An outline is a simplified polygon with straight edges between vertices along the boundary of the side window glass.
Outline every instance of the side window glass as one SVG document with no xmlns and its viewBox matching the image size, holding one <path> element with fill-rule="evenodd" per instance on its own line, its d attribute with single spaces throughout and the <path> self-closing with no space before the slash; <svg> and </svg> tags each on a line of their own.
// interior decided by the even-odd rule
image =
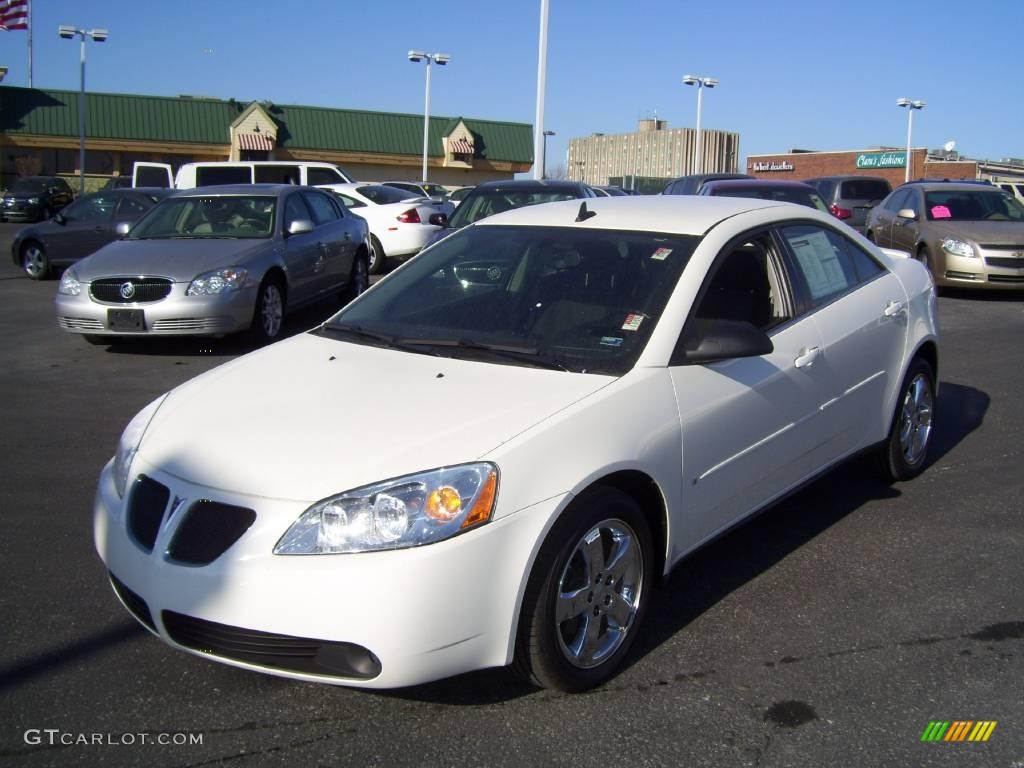
<svg viewBox="0 0 1024 768">
<path fill-rule="evenodd" d="M 825 229 L 810 225 L 782 227 L 781 232 L 793 253 L 795 260 L 807 286 L 814 307 L 820 306 L 845 293 L 859 283 L 857 273 L 843 238 Z"/>
<path fill-rule="evenodd" d="M 365 203 L 356 199 L 340 193 L 336 193 L 343 205 L 347 208 L 354 208 L 365 207 Z"/>
<path fill-rule="evenodd" d="M 286 164 L 274 164 L 272 165 L 258 165 L 254 166 L 254 175 L 255 183 L 293 184 L 296 185 L 301 183 L 301 175 L 299 166 Z"/>
<path fill-rule="evenodd" d="M 320 185 L 341 183 L 344 181 L 338 172 L 327 168 L 311 167 L 307 167 L 307 183 L 313 186 Z"/>
<path fill-rule="evenodd" d="M 287 199 L 285 206 L 285 212 L 284 229 L 287 230 L 293 222 L 300 220 L 312 220 L 312 217 L 306 205 L 299 194 L 292 194 Z"/>
<path fill-rule="evenodd" d="M 138 218 L 144 212 L 149 208 L 134 198 L 126 195 L 122 197 L 117 210 L 117 214 L 119 218 L 130 219 Z"/>
<path fill-rule="evenodd" d="M 895 193 L 884 206 L 885 209 L 894 213 L 903 207 L 907 207 L 903 204 L 906 199 L 908 194 L 908 190 L 903 190 L 903 191 Z"/>
<path fill-rule="evenodd" d="M 302 194 L 313 213 L 314 221 L 318 226 L 338 219 L 338 212 L 332 207 L 329 199 L 324 195 L 320 193 L 313 193 L 307 192 Z"/>
<path fill-rule="evenodd" d="M 767 234 L 730 245 L 724 255 L 719 256 L 712 275 L 694 315 L 697 320 L 717 319 L 748 322 L 765 332 L 793 318 L 792 303 L 787 292 L 780 262 L 774 253 Z"/>
</svg>

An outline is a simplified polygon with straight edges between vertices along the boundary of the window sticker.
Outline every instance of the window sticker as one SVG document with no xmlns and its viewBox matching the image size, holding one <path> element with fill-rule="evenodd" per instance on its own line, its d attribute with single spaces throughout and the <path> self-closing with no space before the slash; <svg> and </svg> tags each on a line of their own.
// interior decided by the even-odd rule
<svg viewBox="0 0 1024 768">
<path fill-rule="evenodd" d="M 611 347 L 621 347 L 623 342 L 623 338 L 619 337 L 605 336 L 601 338 L 600 343 L 601 345 Z"/>
<path fill-rule="evenodd" d="M 836 251 L 825 232 L 819 231 L 793 238 L 787 238 L 807 280 L 812 296 L 815 300 L 845 290 L 848 284 Z"/>
<path fill-rule="evenodd" d="M 933 219 L 948 219 L 953 217 L 950 210 L 947 206 L 941 205 L 936 205 L 931 208 L 931 215 Z"/>
<path fill-rule="evenodd" d="M 659 247 L 652 253 L 651 258 L 655 260 L 663 261 L 671 254 L 673 249 L 663 247 Z"/>
<path fill-rule="evenodd" d="M 640 327 L 645 317 L 642 313 L 636 312 L 632 312 L 627 315 L 620 330 L 627 331 L 637 331 Z"/>
</svg>

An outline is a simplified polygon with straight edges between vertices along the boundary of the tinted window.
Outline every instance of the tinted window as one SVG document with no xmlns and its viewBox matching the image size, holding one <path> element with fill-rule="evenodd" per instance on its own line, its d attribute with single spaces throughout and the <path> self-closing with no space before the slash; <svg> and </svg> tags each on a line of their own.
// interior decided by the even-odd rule
<svg viewBox="0 0 1024 768">
<path fill-rule="evenodd" d="M 802 189 L 798 187 L 782 186 L 775 187 L 766 185 L 746 186 L 723 185 L 715 187 L 705 187 L 701 192 L 717 196 L 762 199 L 780 202 L 787 202 L 802 205 L 826 212 L 828 212 L 827 207 L 816 192 L 812 189 Z"/>
<path fill-rule="evenodd" d="M 338 219 L 338 213 L 333 207 L 330 201 L 324 194 L 308 192 L 303 194 L 313 213 L 315 224 L 321 225 Z"/>
<path fill-rule="evenodd" d="M 977 190 L 944 190 L 925 192 L 925 212 L 928 220 L 973 221 L 1024 221 L 1024 207 L 1010 194 L 1001 191 Z"/>
<path fill-rule="evenodd" d="M 260 165 L 254 166 L 254 177 L 256 183 L 293 184 L 301 184 L 301 172 L 299 166 L 295 165 L 275 165 L 266 166 Z"/>
<path fill-rule="evenodd" d="M 339 172 L 333 169 L 316 167 L 307 167 L 307 184 L 315 186 L 317 185 L 343 183 L 345 181 L 341 176 Z"/>
<path fill-rule="evenodd" d="M 883 206 L 885 210 L 895 212 L 903 208 L 910 207 L 908 204 L 910 195 L 910 190 L 901 190 L 892 195 Z"/>
<path fill-rule="evenodd" d="M 120 218 L 131 219 L 137 218 L 148 209 L 151 205 L 144 204 L 141 200 L 128 195 L 123 195 L 117 210 L 117 214 Z"/>
<path fill-rule="evenodd" d="M 156 187 L 165 188 L 169 186 L 169 175 L 167 170 L 162 168 L 142 166 L 135 169 L 136 185 L 142 187 Z M 131 179 L 126 179 L 127 186 L 131 186 Z M 197 184 L 199 180 L 199 169 L 197 169 Z"/>
<path fill-rule="evenodd" d="M 792 252 L 809 291 L 813 306 L 817 307 L 848 291 L 862 281 L 881 271 L 880 267 L 864 253 L 858 249 L 853 249 L 846 239 L 831 230 L 812 225 L 797 225 L 782 228 L 781 231 Z M 863 262 L 858 270 L 858 260 Z"/>
<path fill-rule="evenodd" d="M 248 166 L 197 166 L 196 171 L 196 186 L 208 186 L 252 183 L 252 169 Z"/>
<path fill-rule="evenodd" d="M 366 207 L 366 203 L 341 193 L 335 192 L 336 195 L 345 207 L 350 209 L 353 208 Z"/>
<path fill-rule="evenodd" d="M 284 227 L 286 231 L 293 222 L 300 220 L 312 220 L 312 216 L 307 206 L 303 201 L 301 195 L 297 194 L 293 194 L 288 197 L 285 207 L 285 212 Z"/>
<path fill-rule="evenodd" d="M 449 221 L 449 227 L 459 228 L 475 222 L 494 214 L 518 208 L 549 202 L 577 199 L 577 195 L 571 191 L 544 189 L 535 190 L 521 189 L 494 189 L 482 190 L 478 188 L 463 201 L 456 210 Z"/>
<path fill-rule="evenodd" d="M 412 192 L 419 196 L 423 196 L 423 191 L 419 186 L 401 182 L 385 182 L 385 185 Z"/>
<path fill-rule="evenodd" d="M 840 198 L 847 200 L 880 200 L 886 197 L 892 189 L 886 181 L 871 179 L 843 180 L 840 190 Z"/>
<path fill-rule="evenodd" d="M 472 190 L 471 186 L 466 188 L 456 190 L 449 195 L 449 199 L 453 201 L 462 201 Z"/>
<path fill-rule="evenodd" d="M 406 190 L 384 185 L 367 185 L 355 188 L 357 192 L 364 197 L 373 202 L 380 205 L 394 203 L 422 197 L 422 195 L 412 193 Z"/>
<path fill-rule="evenodd" d="M 112 216 L 117 204 L 117 198 L 108 194 L 98 193 L 83 197 L 66 207 L 61 213 L 67 222 L 82 221 L 96 221 L 108 219 Z"/>
</svg>

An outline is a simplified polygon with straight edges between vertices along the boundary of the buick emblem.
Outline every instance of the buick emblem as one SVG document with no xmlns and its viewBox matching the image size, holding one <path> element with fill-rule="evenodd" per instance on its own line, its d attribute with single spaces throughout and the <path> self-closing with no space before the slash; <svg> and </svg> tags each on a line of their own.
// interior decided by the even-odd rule
<svg viewBox="0 0 1024 768">
<path fill-rule="evenodd" d="M 120 285 L 120 293 L 123 298 L 127 300 L 132 298 L 135 294 L 135 287 L 131 281 L 127 281 Z"/>
</svg>

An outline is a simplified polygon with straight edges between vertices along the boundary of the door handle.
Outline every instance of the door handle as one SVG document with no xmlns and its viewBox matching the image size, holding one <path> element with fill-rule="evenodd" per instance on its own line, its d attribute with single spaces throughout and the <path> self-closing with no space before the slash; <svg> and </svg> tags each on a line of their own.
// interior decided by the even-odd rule
<svg viewBox="0 0 1024 768">
<path fill-rule="evenodd" d="M 351 235 L 347 230 L 344 234 L 344 238 L 347 242 L 351 240 Z"/>
<path fill-rule="evenodd" d="M 804 347 L 800 352 L 794 362 L 795 367 L 800 368 L 811 366 L 820 353 L 820 347 Z"/>
<path fill-rule="evenodd" d="M 886 305 L 884 312 L 884 316 L 889 317 L 893 317 L 904 314 L 905 310 L 905 303 L 901 301 L 893 300 Z"/>
</svg>

